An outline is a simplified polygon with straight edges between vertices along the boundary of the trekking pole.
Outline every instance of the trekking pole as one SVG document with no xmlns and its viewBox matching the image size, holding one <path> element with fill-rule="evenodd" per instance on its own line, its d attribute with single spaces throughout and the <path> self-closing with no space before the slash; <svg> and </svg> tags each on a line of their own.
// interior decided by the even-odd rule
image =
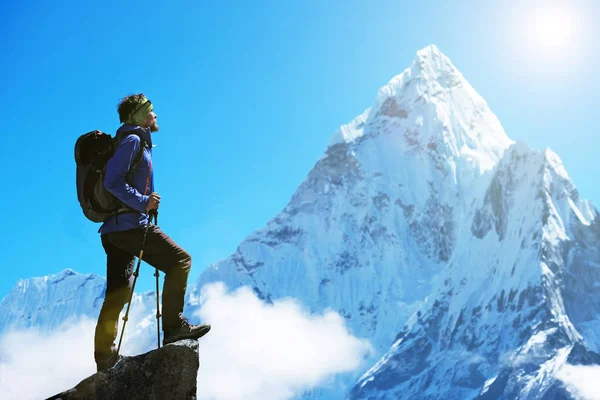
<svg viewBox="0 0 600 400">
<path fill-rule="evenodd" d="M 120 352 L 120 349 L 123 337 L 126 324 L 128 320 L 128 316 L 131 305 L 133 295 L 136 281 L 139 275 L 139 271 L 143 255 L 144 248 L 147 234 L 150 223 L 148 223 L 145 228 L 144 231 L 141 249 L 138 257 L 138 261 L 136 269 L 134 273 L 134 280 L 127 307 L 125 316 L 123 317 L 123 321 L 124 321 L 121 333 L 117 350 L 117 357 Z"/>
<path fill-rule="evenodd" d="M 160 319 L 161 315 L 159 307 L 159 272 L 158 268 L 155 268 L 156 286 L 156 307 L 157 329 L 157 337 L 158 347 L 160 350 Z M 158 210 L 153 210 L 154 222 L 156 226 L 158 223 Z"/>
</svg>

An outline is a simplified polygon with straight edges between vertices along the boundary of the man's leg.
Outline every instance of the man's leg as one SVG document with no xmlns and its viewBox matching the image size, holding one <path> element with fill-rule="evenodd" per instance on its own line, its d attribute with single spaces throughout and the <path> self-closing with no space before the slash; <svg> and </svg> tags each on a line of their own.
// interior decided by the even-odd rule
<svg viewBox="0 0 600 400">
<path fill-rule="evenodd" d="M 187 288 L 187 282 L 191 267 L 191 256 L 183 249 L 179 246 L 157 226 L 153 225 L 149 227 L 144 254 L 144 258 L 147 263 L 165 273 L 162 300 L 163 330 L 167 331 L 172 328 L 179 326 L 183 313 L 185 295 Z"/>
<path fill-rule="evenodd" d="M 128 300 L 131 288 L 133 268 L 135 259 L 133 255 L 116 247 L 110 243 L 109 238 L 112 234 L 102 235 L 102 243 L 107 255 L 107 282 L 104 302 L 101 309 L 96 328 L 94 341 L 95 349 L 94 355 L 99 371 L 116 359 L 116 348 L 114 342 L 117 336 L 118 318 L 121 311 Z"/>
<path fill-rule="evenodd" d="M 189 273 L 191 268 L 191 256 L 177 244 L 157 226 L 151 225 L 148 230 L 144 247 L 143 261 L 165 273 L 162 302 L 163 328 L 166 340 L 169 333 L 178 330 L 178 336 L 174 336 L 164 342 L 170 342 L 173 338 L 196 337 L 202 336 L 210 330 L 210 325 L 193 326 L 189 324 L 183 316 L 184 301 Z M 144 228 L 113 233 L 110 237 L 111 243 L 117 245 L 124 251 L 132 252 L 141 249 Z"/>
</svg>

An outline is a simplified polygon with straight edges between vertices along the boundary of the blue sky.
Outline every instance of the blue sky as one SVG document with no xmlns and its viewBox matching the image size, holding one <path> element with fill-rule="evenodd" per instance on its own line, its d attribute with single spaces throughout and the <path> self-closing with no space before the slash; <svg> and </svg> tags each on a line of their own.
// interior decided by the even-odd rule
<svg viewBox="0 0 600 400">
<path fill-rule="evenodd" d="M 190 282 L 209 264 L 229 256 L 243 239 L 281 211 L 328 144 L 331 134 L 371 105 L 379 88 L 410 65 L 418 50 L 432 43 L 447 55 L 498 116 L 510 138 L 522 140 L 537 150 L 549 147 L 558 153 L 582 197 L 600 205 L 597 150 L 600 144 L 597 116 L 600 103 L 599 4 L 592 1 L 550 2 L 509 0 L 500 2 L 460 1 L 301 1 L 205 2 L 117 1 L 89 2 L 69 1 L 3 2 L 0 6 L 0 103 L 2 154 L 0 164 L 3 186 L 1 201 L 3 235 L 0 244 L 0 299 L 21 279 L 52 274 L 66 268 L 105 276 L 105 257 L 97 232 L 98 226 L 84 219 L 76 199 L 73 148 L 77 136 L 96 128 L 113 134 L 118 127 L 117 102 L 126 94 L 145 92 L 155 106 L 161 129 L 154 137 L 155 188 L 162 196 L 159 225 L 192 255 L 194 262 Z M 141 291 L 154 289 L 152 270 L 146 266 L 136 287 Z M 550 8 L 552 17 L 539 20 Z"/>
</svg>

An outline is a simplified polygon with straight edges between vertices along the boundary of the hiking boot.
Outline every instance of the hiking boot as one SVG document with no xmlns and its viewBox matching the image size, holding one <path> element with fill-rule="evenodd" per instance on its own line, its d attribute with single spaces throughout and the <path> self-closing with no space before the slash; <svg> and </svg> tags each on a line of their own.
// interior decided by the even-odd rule
<svg viewBox="0 0 600 400">
<path fill-rule="evenodd" d="M 124 358 L 122 355 L 116 353 L 116 350 L 112 349 L 109 353 L 105 354 L 101 354 L 95 353 L 95 359 L 97 366 L 97 372 L 104 371 L 110 369 L 116 365 L 120 360 Z"/>
<path fill-rule="evenodd" d="M 198 339 L 200 338 L 210 331 L 211 327 L 209 324 L 194 325 L 190 324 L 186 317 L 181 320 L 180 326 L 168 330 L 164 330 L 163 342 L 163 346 L 180 340 L 187 339 Z"/>
</svg>

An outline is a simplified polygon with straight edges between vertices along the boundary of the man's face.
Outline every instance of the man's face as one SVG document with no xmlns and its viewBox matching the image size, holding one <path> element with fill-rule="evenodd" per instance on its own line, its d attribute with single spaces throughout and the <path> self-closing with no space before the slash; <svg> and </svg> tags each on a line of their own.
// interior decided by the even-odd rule
<svg viewBox="0 0 600 400">
<path fill-rule="evenodd" d="M 159 131 L 159 126 L 157 123 L 157 115 L 153 112 L 155 111 L 151 111 L 144 122 L 143 127 L 150 128 L 150 132 L 155 132 Z"/>
</svg>

